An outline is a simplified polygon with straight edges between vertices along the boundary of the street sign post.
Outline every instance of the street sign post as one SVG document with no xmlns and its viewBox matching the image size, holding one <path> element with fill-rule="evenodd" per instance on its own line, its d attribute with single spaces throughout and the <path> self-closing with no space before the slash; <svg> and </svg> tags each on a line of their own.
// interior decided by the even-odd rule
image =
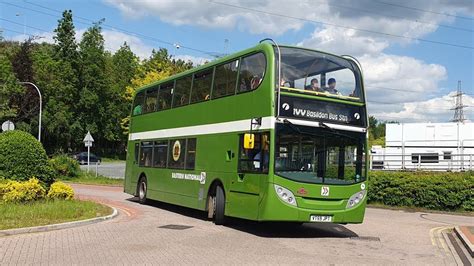
<svg viewBox="0 0 474 266">
<path fill-rule="evenodd" d="M 89 131 L 88 131 L 83 141 L 85 145 L 86 148 L 87 146 L 87 172 L 89 172 L 90 168 L 90 148 L 91 148 L 94 141 L 93 137 L 92 136 Z"/>
<path fill-rule="evenodd" d="M 6 121 L 2 124 L 2 131 L 6 131 L 13 130 L 15 129 L 14 123 L 8 120 Z"/>
</svg>

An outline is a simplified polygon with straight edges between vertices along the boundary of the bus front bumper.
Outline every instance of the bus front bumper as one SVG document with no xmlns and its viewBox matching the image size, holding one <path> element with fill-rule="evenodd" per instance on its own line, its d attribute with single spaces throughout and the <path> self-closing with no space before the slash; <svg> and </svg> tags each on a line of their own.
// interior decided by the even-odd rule
<svg viewBox="0 0 474 266">
<path fill-rule="evenodd" d="M 321 200 L 323 199 L 315 200 L 299 196 L 295 196 L 297 206 L 291 205 L 280 199 L 276 193 L 273 184 L 269 184 L 267 194 L 266 192 L 260 204 L 258 220 L 261 221 L 277 221 L 300 222 L 320 222 L 345 223 L 362 223 L 364 218 L 367 196 L 364 197 L 363 200 L 351 208 L 347 208 L 347 203 L 350 196 L 342 200 Z"/>
</svg>

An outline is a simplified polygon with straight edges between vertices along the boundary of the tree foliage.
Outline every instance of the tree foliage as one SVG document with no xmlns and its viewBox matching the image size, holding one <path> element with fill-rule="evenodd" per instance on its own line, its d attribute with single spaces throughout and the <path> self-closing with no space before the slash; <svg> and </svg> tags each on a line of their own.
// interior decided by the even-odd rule
<svg viewBox="0 0 474 266">
<path fill-rule="evenodd" d="M 34 42 L 30 39 L 22 43 L 6 41 L 0 37 L 0 122 L 10 119 L 23 130 L 37 135 L 38 117 L 38 94 L 32 87 L 18 85 L 19 81 L 32 81 L 40 88 L 43 98 L 42 133 L 42 142 L 48 153 L 71 153 L 83 149 L 82 139 L 88 130 L 95 138 L 94 148 L 96 153 L 103 155 L 124 155 L 127 138 L 129 116 L 133 96 L 139 87 L 191 68 L 193 63 L 174 59 L 165 48 L 154 49 L 149 58 L 141 59 L 134 53 L 126 42 L 114 53 L 106 51 L 101 27 L 103 20 L 95 23 L 85 31 L 79 43 L 77 40 L 72 11 L 67 9 L 58 21 L 54 38 L 54 44 Z"/>
</svg>

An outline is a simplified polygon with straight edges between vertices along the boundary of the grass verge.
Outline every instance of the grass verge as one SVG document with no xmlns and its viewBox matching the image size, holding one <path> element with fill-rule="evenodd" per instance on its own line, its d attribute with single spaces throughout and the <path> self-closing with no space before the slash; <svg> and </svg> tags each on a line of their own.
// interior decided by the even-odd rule
<svg viewBox="0 0 474 266">
<path fill-rule="evenodd" d="M 108 215 L 113 212 L 112 208 L 91 201 L 69 200 L 43 200 L 25 204 L 0 202 L 0 230 L 27 227 L 46 225 L 88 219 Z"/>
<path fill-rule="evenodd" d="M 84 171 L 82 171 L 80 175 L 77 177 L 72 178 L 66 177 L 60 177 L 57 179 L 63 181 L 67 182 L 83 184 L 100 185 L 107 185 L 122 186 L 124 181 L 123 179 L 115 179 L 111 178 L 101 175 L 95 176 L 95 173 L 88 173 Z"/>
<path fill-rule="evenodd" d="M 103 157 L 101 158 L 101 162 L 116 163 L 125 163 L 125 160 L 115 158 Z"/>
</svg>

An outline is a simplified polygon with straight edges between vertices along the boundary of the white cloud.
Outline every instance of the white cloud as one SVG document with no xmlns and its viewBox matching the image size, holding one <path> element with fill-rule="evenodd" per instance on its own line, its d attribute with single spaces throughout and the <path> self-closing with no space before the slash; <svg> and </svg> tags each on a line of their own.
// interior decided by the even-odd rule
<svg viewBox="0 0 474 266">
<path fill-rule="evenodd" d="M 305 39 L 297 44 L 299 46 L 307 47 L 338 54 L 348 54 L 358 56 L 366 54 L 376 54 L 381 52 L 390 45 L 387 40 L 380 40 L 367 36 L 357 34 L 355 30 L 349 29 L 344 29 L 333 27 L 327 27 L 322 29 L 317 29 L 312 33 L 310 37 Z"/>
<path fill-rule="evenodd" d="M 454 114 L 454 110 L 450 110 L 454 107 L 454 95 L 457 93 L 454 91 L 449 93 L 449 94 L 423 101 L 417 101 L 408 103 L 404 103 L 399 111 L 372 111 L 369 104 L 369 114 L 374 115 L 377 119 L 391 121 L 395 120 L 401 122 L 446 122 L 451 120 Z M 474 97 L 467 95 L 463 95 L 463 103 L 469 107 L 464 109 L 464 115 L 466 119 L 474 120 Z"/>
<path fill-rule="evenodd" d="M 124 42 L 127 42 L 133 52 L 142 59 L 144 59 L 150 56 L 153 49 L 156 48 L 143 43 L 141 39 L 135 36 L 129 35 L 121 32 L 108 30 L 103 30 L 102 33 L 104 37 L 104 44 L 106 49 L 112 52 L 116 51 L 122 46 Z"/>
<path fill-rule="evenodd" d="M 429 98 L 438 93 L 439 94 L 438 83 L 447 78 L 447 72 L 444 66 L 433 64 L 427 64 L 420 60 L 411 57 L 383 54 L 378 55 L 366 55 L 359 58 L 364 72 L 364 81 L 366 88 L 368 100 L 383 102 L 400 103 Z"/>
<path fill-rule="evenodd" d="M 149 0 L 103 0 L 110 5 L 118 9 L 126 16 L 132 19 L 138 19 L 145 16 L 158 16 L 162 21 L 177 25 L 190 25 L 211 28 L 222 28 L 231 29 L 235 28 L 255 34 L 267 34 L 278 36 L 290 30 L 298 30 L 308 23 L 320 26 L 313 34 L 314 40 L 310 38 L 305 42 L 316 42 L 322 38 L 330 45 L 349 47 L 355 42 L 357 46 L 364 50 L 363 44 L 370 45 L 369 49 L 377 51 L 386 47 L 388 42 L 396 42 L 405 43 L 414 41 L 409 39 L 397 38 L 373 33 L 375 31 L 415 38 L 421 37 L 436 30 L 439 23 L 452 23 L 455 18 L 427 12 L 421 12 L 414 10 L 367 0 L 359 0 L 355 6 L 353 1 L 347 0 L 336 1 L 322 0 L 317 1 L 307 0 L 296 1 L 276 0 L 233 0 L 229 1 L 213 0 L 209 1 L 193 0 L 182 1 L 168 0 L 153 1 Z M 472 14 L 474 7 L 466 1 L 453 1 L 433 0 L 428 2 L 421 0 L 413 1 L 392 1 L 396 5 L 404 5 L 427 10 L 441 10 L 445 13 L 453 14 L 462 13 Z M 332 42 L 324 38 L 325 30 L 334 31 L 338 29 L 337 33 L 344 32 L 343 36 L 347 41 L 341 43 L 340 35 Z M 353 30 L 356 28 L 363 29 L 368 31 Z M 243 8 L 236 8 L 231 6 L 238 6 Z"/>
<path fill-rule="evenodd" d="M 179 59 L 180 59 L 186 62 L 188 62 L 188 61 L 192 62 L 194 66 L 197 66 L 205 64 L 207 62 L 211 62 L 213 59 L 203 57 L 199 57 L 188 55 L 177 55 L 173 57 Z"/>
</svg>

